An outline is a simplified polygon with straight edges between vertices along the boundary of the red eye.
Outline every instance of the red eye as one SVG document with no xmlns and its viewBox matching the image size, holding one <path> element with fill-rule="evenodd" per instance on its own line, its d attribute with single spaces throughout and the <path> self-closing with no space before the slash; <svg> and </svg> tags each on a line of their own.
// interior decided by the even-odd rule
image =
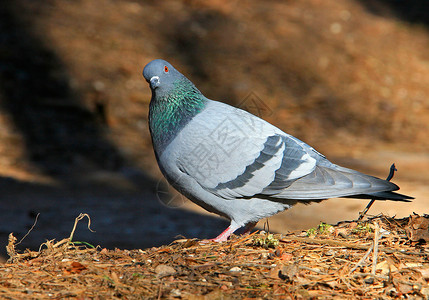
<svg viewBox="0 0 429 300">
<path fill-rule="evenodd" d="M 164 72 L 167 73 L 168 73 L 169 70 L 167 66 L 164 66 Z"/>
</svg>

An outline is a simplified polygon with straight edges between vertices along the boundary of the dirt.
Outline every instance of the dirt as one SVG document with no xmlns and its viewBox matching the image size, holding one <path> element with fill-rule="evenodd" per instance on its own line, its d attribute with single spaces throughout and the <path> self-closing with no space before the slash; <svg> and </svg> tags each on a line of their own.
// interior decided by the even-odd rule
<svg viewBox="0 0 429 300">
<path fill-rule="evenodd" d="M 246 109 L 310 144 L 335 163 L 380 177 L 386 177 L 391 163 L 395 163 L 398 169 L 393 181 L 401 187 L 401 192 L 416 197 L 412 203 L 377 202 L 369 213 L 403 217 L 414 213 L 425 214 L 429 203 L 429 59 L 428 10 L 420 1 L 410 1 L 405 9 L 399 2 L 379 1 L 223 1 L 187 1 L 51 0 L 43 1 L 17 0 L 0 6 L 0 185 L 3 189 L 0 204 L 0 243 L 6 246 L 9 233 L 14 232 L 19 241 L 33 225 L 38 214 L 36 225 L 20 245 L 35 250 L 46 240 L 68 236 L 75 217 L 81 212 L 90 213 L 95 234 L 79 226 L 76 235 L 79 239 L 107 248 L 143 249 L 170 243 L 180 235 L 189 238 L 212 238 L 229 225 L 226 221 L 204 211 L 165 186 L 154 157 L 147 124 L 150 90 L 140 74 L 144 65 L 154 58 L 166 58 L 192 80 L 206 96 Z M 260 223 L 258 229 L 269 226 L 270 231 L 281 233 L 311 228 L 322 221 L 330 223 L 355 219 L 367 203 L 360 200 L 334 199 L 309 206 L 300 205 Z M 6 259 L 5 247 L 1 247 L 0 253 Z M 159 191 L 170 191 L 163 199 Z"/>
<path fill-rule="evenodd" d="M 10 234 L 8 248 L 9 260 L 0 271 L 0 296 L 14 298 L 50 299 L 54 298 L 149 299 L 240 299 L 248 298 L 291 299 L 362 299 L 425 298 L 429 295 L 428 234 L 429 220 L 427 216 L 414 215 L 409 218 L 395 219 L 380 216 L 364 222 L 346 222 L 333 226 L 323 223 L 300 234 L 276 235 L 260 232 L 238 237 L 234 235 L 228 242 L 218 243 L 193 239 L 179 239 L 166 246 L 132 250 L 108 250 L 73 241 L 73 231 L 70 238 L 57 241 L 51 240 L 41 245 L 39 251 L 17 252 L 16 238 Z"/>
</svg>

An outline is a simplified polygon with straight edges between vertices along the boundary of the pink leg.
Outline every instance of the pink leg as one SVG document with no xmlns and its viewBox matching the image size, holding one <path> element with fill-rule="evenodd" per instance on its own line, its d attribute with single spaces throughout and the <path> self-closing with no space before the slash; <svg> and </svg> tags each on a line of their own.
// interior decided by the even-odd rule
<svg viewBox="0 0 429 300">
<path fill-rule="evenodd" d="M 238 228 L 231 225 L 227 228 L 218 236 L 216 238 L 210 239 L 210 241 L 219 242 L 227 241 L 230 236 L 234 231 L 238 229 Z M 257 222 L 251 222 L 253 223 L 248 223 L 245 227 L 243 234 L 247 234 L 251 232 L 255 226 L 256 226 Z"/>
<path fill-rule="evenodd" d="M 230 226 L 227 228 L 218 236 L 215 238 L 209 240 L 211 241 L 218 242 L 227 241 L 230 236 L 236 229 L 237 228 L 233 228 Z"/>
</svg>

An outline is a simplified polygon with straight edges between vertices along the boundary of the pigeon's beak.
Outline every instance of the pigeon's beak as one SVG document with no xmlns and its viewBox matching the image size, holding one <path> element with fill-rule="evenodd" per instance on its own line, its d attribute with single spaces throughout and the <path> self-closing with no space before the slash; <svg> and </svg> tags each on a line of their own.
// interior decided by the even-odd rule
<svg viewBox="0 0 429 300">
<path fill-rule="evenodd" d="M 160 81 L 159 76 L 153 76 L 152 78 L 151 76 L 149 83 L 150 81 L 150 85 L 152 89 L 156 89 L 160 84 Z"/>
</svg>

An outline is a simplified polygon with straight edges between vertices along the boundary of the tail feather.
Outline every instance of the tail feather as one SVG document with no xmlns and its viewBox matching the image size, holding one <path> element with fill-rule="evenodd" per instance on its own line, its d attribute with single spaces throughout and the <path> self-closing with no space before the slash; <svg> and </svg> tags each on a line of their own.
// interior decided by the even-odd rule
<svg viewBox="0 0 429 300">
<path fill-rule="evenodd" d="M 394 201 L 411 202 L 412 198 L 413 199 L 415 198 L 406 195 L 394 192 L 384 191 L 385 192 L 380 192 L 368 194 L 369 197 L 370 195 L 370 198 L 378 200 L 390 200 Z"/>
<path fill-rule="evenodd" d="M 364 174 L 357 171 L 334 165 L 326 167 L 324 166 L 317 166 L 313 172 L 297 180 L 279 193 L 274 195 L 275 198 L 282 199 L 293 199 L 301 201 L 312 201 L 316 199 L 324 199 L 337 197 L 346 198 L 353 198 L 400 201 L 409 202 L 412 197 L 394 192 L 400 188 L 392 182 Z"/>
</svg>

